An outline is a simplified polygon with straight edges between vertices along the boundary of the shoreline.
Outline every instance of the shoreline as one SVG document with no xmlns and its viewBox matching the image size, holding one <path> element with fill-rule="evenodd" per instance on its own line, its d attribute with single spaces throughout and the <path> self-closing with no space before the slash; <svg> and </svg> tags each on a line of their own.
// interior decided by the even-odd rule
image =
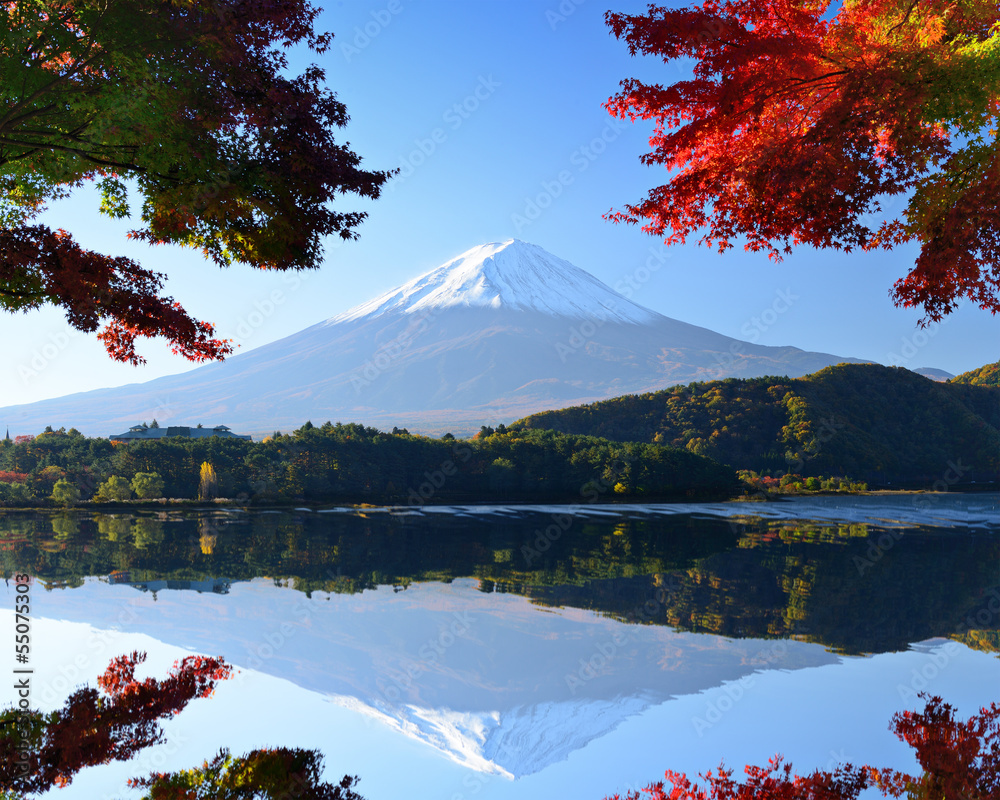
<svg viewBox="0 0 1000 800">
<path fill-rule="evenodd" d="M 709 496 L 699 499 L 670 497 L 594 501 L 576 503 L 559 498 L 535 499 L 478 499 L 470 501 L 458 498 L 447 500 L 427 501 L 419 504 L 395 503 L 340 502 L 314 503 L 295 501 L 248 504 L 233 498 L 210 502 L 181 498 L 163 498 L 153 500 L 93 503 L 86 501 L 69 506 L 0 506 L 0 514 L 7 512 L 40 512 L 57 513 L 78 512 L 119 513 L 174 510 L 209 511 L 316 511 L 341 509 L 355 511 L 394 510 L 419 510 L 426 507 L 486 507 L 497 506 L 512 507 L 525 506 L 529 507 L 548 506 L 613 509 L 618 506 L 669 505 L 697 505 L 707 503 L 758 503 L 765 504 L 793 498 L 882 496 L 970 496 L 1000 493 L 1000 487 L 984 486 L 981 490 L 937 491 L 930 489 L 878 489 L 862 491 L 832 491 L 763 493 L 722 498 Z"/>
</svg>

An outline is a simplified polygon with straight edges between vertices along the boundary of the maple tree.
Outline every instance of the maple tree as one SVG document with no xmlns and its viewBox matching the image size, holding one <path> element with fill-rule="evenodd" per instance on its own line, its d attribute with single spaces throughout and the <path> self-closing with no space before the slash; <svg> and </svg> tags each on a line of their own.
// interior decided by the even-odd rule
<svg viewBox="0 0 1000 800">
<path fill-rule="evenodd" d="M 130 217 L 130 194 L 141 200 L 141 224 L 129 236 L 154 244 L 175 244 L 199 248 L 220 267 L 237 262 L 265 269 L 306 269 L 320 264 L 324 236 L 354 239 L 365 212 L 333 210 L 331 203 L 340 193 L 375 199 L 391 172 L 361 170 L 359 156 L 332 135 L 349 120 L 345 107 L 324 85 L 324 72 L 313 64 L 297 76 L 287 76 L 287 48 L 300 44 L 322 54 L 333 37 L 313 31 L 318 10 L 306 0 L 48 0 L 46 2 L 0 2 L 0 200 L 0 310 L 27 311 L 50 303 L 64 308 L 71 325 L 86 332 L 97 331 L 111 357 L 135 364 L 144 362 L 134 349 L 137 337 L 166 336 L 175 352 L 195 361 L 221 358 L 232 351 L 229 342 L 215 338 L 213 325 L 193 319 L 172 297 L 162 295 L 164 275 L 146 270 L 130 259 L 103 255 L 80 247 L 68 233 L 31 223 L 48 201 L 64 197 L 86 182 L 96 182 L 101 194 L 100 210 L 113 219 Z"/>
<path fill-rule="evenodd" d="M 642 800 L 645 796 L 650 800 L 794 800 L 801 798 L 812 800 L 854 800 L 868 785 L 868 773 L 864 768 L 844 767 L 833 773 L 818 770 L 806 777 L 793 775 L 791 766 L 778 756 L 771 759 L 767 768 L 749 765 L 745 769 L 747 780 L 743 784 L 733 780 L 733 771 L 720 767 L 717 773 L 709 772 L 703 776 L 707 783 L 706 789 L 694 784 L 684 774 L 668 770 L 664 775 L 671 788 L 668 792 L 663 782 L 657 782 L 640 791 L 630 791 L 624 800 Z M 612 800 L 622 800 L 617 793 Z"/>
<path fill-rule="evenodd" d="M 90 687 L 79 688 L 66 701 L 62 709 L 46 715 L 38 711 L 11 709 L 0 714 L 0 787 L 17 795 L 40 793 L 52 788 L 68 785 L 78 771 L 88 766 L 128 760 L 142 749 L 165 741 L 159 720 L 179 713 L 192 699 L 210 696 L 218 682 L 231 676 L 232 668 L 221 659 L 199 656 L 187 657 L 175 664 L 167 679 L 135 679 L 135 668 L 147 658 L 144 653 L 134 652 L 114 659 L 98 680 L 100 690 Z"/>
<path fill-rule="evenodd" d="M 955 719 L 955 709 L 937 696 L 929 697 L 923 693 L 926 703 L 923 712 L 900 712 L 893 717 L 892 728 L 898 737 L 916 750 L 918 762 L 923 770 L 922 776 L 913 776 L 898 771 L 869 769 L 873 782 L 889 796 L 897 798 L 905 794 L 912 798 L 962 798 L 966 800 L 983 800 L 1000 797 L 1000 707 L 993 703 L 963 723 Z"/>
<path fill-rule="evenodd" d="M 352 788 L 358 781 L 358 777 L 346 776 L 337 784 L 321 781 L 322 757 L 319 751 L 287 748 L 256 749 L 237 759 L 224 748 L 210 761 L 206 761 L 201 768 L 169 773 L 155 773 L 146 778 L 130 780 L 130 786 L 148 789 L 142 800 L 172 800 L 179 797 L 188 800 L 236 800 L 240 798 L 299 798 L 303 800 L 364 800 Z"/>
<path fill-rule="evenodd" d="M 733 771 L 721 767 L 702 776 L 707 783 L 704 787 L 695 784 L 683 773 L 667 770 L 665 776 L 669 789 L 662 780 L 638 791 L 630 790 L 624 799 L 618 794 L 606 800 L 855 800 L 863 790 L 874 787 L 893 799 L 905 795 L 911 800 L 995 800 L 1000 794 L 1000 708 L 995 704 L 983 708 L 964 723 L 955 720 L 955 709 L 939 697 L 920 693 L 926 707 L 921 712 L 907 711 L 894 714 L 890 727 L 899 739 L 914 747 L 923 773 L 918 777 L 894 770 L 844 764 L 832 771 L 818 770 L 807 776 L 793 775 L 791 766 L 778 756 L 771 759 L 767 767 L 749 765 L 744 769 L 748 779 L 742 783 L 733 780 Z"/>
<path fill-rule="evenodd" d="M 643 230 L 677 244 L 702 229 L 701 243 L 726 251 L 741 237 L 748 251 L 764 251 L 777 260 L 797 245 L 868 251 L 914 242 L 921 246 L 913 268 L 890 292 L 897 305 L 923 308 L 924 322 L 941 319 L 966 298 L 995 314 L 1000 309 L 1000 155 L 996 138 L 1000 99 L 1000 13 L 992 0 L 730 0 L 707 0 L 699 6 L 671 9 L 650 4 L 646 15 L 607 12 L 606 21 L 615 36 L 626 41 L 631 52 L 670 60 L 694 58 L 693 77 L 663 87 L 628 78 L 605 106 L 615 117 L 655 121 L 650 150 L 640 160 L 670 169 L 670 179 L 638 203 L 607 215 L 612 221 L 643 225 Z M 909 198 L 900 215 L 886 215 L 889 197 Z"/>
</svg>

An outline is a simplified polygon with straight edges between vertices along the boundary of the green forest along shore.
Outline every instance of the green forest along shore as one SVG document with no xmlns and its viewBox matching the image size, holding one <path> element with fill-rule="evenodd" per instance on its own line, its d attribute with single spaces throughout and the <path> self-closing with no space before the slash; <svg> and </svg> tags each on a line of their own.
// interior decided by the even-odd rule
<svg viewBox="0 0 1000 800">
<path fill-rule="evenodd" d="M 357 424 L 326 423 L 317 427 L 308 422 L 291 435 L 276 434 L 259 442 L 217 437 L 196 438 L 175 437 L 119 444 L 100 438 L 88 438 L 73 430 L 48 430 L 26 441 L 0 443 L 0 503 L 9 507 L 74 504 L 87 501 L 101 503 L 163 498 L 213 500 L 224 497 L 242 503 L 280 503 L 285 502 L 422 504 L 430 502 L 539 501 L 594 502 L 605 498 L 684 499 L 724 498 L 740 492 L 740 483 L 733 470 L 687 450 L 650 443 L 623 443 L 548 431 L 487 429 L 469 441 L 447 435 L 438 440 L 401 431 L 387 433 Z"/>
<path fill-rule="evenodd" d="M 173 437 L 125 443 L 86 437 L 70 427 L 0 442 L 0 506 L 17 507 L 129 502 L 162 498 L 248 503 L 342 503 L 416 504 L 449 502 L 568 501 L 722 499 L 748 491 L 848 490 L 895 488 L 946 490 L 993 487 L 1000 473 L 1000 386 L 991 385 L 1000 373 L 991 365 L 941 384 L 904 369 L 868 364 L 843 364 L 801 378 L 773 377 L 713 381 L 533 415 L 507 426 L 485 427 L 472 439 L 430 438 L 394 428 L 391 434 L 357 424 L 306 424 L 291 434 L 276 433 L 260 442 L 218 437 Z"/>
</svg>

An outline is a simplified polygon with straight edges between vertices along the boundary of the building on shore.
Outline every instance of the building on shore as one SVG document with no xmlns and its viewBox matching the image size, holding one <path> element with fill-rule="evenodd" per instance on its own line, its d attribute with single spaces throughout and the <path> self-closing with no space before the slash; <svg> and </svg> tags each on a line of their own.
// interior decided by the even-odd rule
<svg viewBox="0 0 1000 800">
<path fill-rule="evenodd" d="M 109 440 L 113 442 L 125 442 L 151 440 L 173 437 L 196 438 L 205 438 L 215 436 L 222 438 L 234 438 L 252 441 L 251 435 L 242 435 L 233 433 L 230 428 L 224 425 L 219 425 L 209 428 L 198 426 L 194 427 L 184 426 L 151 427 L 144 423 L 132 427 L 125 433 L 109 436 Z"/>
</svg>

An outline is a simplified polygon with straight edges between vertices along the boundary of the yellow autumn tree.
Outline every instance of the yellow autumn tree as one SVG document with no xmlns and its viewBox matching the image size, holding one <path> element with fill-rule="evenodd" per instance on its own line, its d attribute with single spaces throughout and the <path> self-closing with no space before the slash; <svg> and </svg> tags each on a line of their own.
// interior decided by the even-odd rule
<svg viewBox="0 0 1000 800">
<path fill-rule="evenodd" d="M 200 523 L 199 536 L 199 541 L 201 552 L 206 555 L 211 555 L 214 551 L 217 539 L 217 529 L 205 519 Z"/>
<path fill-rule="evenodd" d="M 207 461 L 202 464 L 200 469 L 199 496 L 200 500 L 214 499 L 217 495 L 218 483 L 217 476 L 213 466 Z"/>
</svg>

